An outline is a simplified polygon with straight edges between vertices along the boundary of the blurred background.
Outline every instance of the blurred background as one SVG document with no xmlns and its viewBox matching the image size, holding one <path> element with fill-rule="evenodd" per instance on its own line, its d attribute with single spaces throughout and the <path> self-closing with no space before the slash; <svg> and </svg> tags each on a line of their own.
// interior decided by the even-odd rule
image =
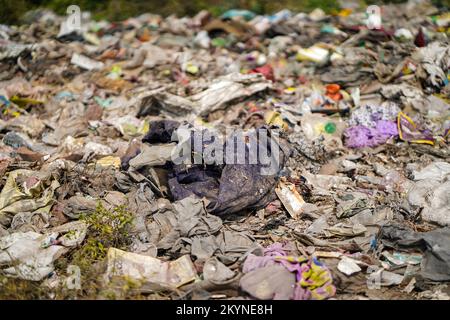
<svg viewBox="0 0 450 320">
<path fill-rule="evenodd" d="M 40 8 L 48 8 L 62 15 L 66 14 L 66 8 L 70 5 L 74 4 L 79 5 L 82 11 L 92 11 L 94 19 L 121 20 L 147 12 L 156 13 L 165 16 L 174 14 L 180 17 L 187 15 L 191 16 L 201 10 L 206 9 L 216 16 L 221 14 L 227 10 L 234 8 L 247 9 L 259 14 L 273 13 L 282 9 L 288 9 L 299 12 L 299 11 L 308 12 L 316 8 L 321 8 L 328 13 L 332 13 L 339 8 L 340 1 L 347 2 L 343 0 L 252 0 L 167 0 L 163 1 L 159 0 L 107 0 L 103 1 L 93 0 L 0 0 L 0 24 L 19 24 L 24 22 L 23 17 L 26 12 L 32 10 Z M 360 0 L 350 0 L 353 2 L 358 2 L 363 7 L 370 4 L 391 3 L 405 2 L 404 0 L 382 1 Z M 439 7 L 450 7 L 450 0 L 432 0 L 433 4 Z"/>
</svg>

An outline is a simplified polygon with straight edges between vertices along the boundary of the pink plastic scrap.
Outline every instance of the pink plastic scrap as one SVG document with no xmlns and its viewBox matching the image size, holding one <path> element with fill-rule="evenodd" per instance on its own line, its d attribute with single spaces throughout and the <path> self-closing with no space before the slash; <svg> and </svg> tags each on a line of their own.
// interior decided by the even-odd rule
<svg viewBox="0 0 450 320">
<path fill-rule="evenodd" d="M 430 130 L 422 128 L 413 121 L 412 119 L 402 112 L 398 114 L 397 122 L 400 139 L 406 141 L 414 143 L 428 144 L 432 145 L 434 144 L 434 140 L 432 132 Z"/>
<path fill-rule="evenodd" d="M 249 255 L 243 265 L 243 273 L 248 273 L 257 269 L 272 265 L 279 264 L 283 265 L 288 271 L 295 273 L 296 277 L 296 284 L 294 293 L 291 299 L 296 300 L 321 300 L 329 298 L 335 295 L 336 290 L 332 282 L 332 278 L 331 273 L 326 266 L 319 261 L 315 257 L 311 258 L 291 256 L 286 253 L 287 248 L 280 243 L 275 243 L 265 248 L 263 256 L 257 256 L 253 254 Z"/>
</svg>

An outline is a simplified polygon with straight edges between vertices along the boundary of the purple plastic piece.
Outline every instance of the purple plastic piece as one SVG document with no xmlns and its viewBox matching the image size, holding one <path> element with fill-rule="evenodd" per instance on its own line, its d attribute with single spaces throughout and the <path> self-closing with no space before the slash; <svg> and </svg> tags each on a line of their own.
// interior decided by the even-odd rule
<svg viewBox="0 0 450 320">
<path fill-rule="evenodd" d="M 374 147 L 384 143 L 391 137 L 398 136 L 398 131 L 396 123 L 392 121 L 384 120 L 379 120 L 375 122 L 375 127 L 371 128 L 361 125 L 350 127 L 345 130 L 344 135 L 346 139 L 345 143 L 347 147 L 353 148 Z"/>
</svg>

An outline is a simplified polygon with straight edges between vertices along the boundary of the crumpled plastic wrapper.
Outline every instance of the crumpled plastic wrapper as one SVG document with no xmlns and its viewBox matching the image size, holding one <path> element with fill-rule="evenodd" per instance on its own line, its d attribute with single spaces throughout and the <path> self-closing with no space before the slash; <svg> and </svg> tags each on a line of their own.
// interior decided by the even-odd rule
<svg viewBox="0 0 450 320">
<path fill-rule="evenodd" d="M 242 289 L 258 299 L 270 299 L 319 300 L 329 298 L 335 295 L 336 290 L 332 283 L 331 272 L 320 262 L 315 257 L 311 258 L 289 256 L 285 247 L 280 243 L 275 243 L 265 248 L 263 256 L 249 255 L 243 265 L 243 273 L 245 274 L 241 279 L 240 284 Z"/>
<path fill-rule="evenodd" d="M 447 77 L 447 73 L 450 68 L 450 48 L 446 44 L 438 42 L 432 42 L 425 47 L 418 50 L 413 56 L 420 64 L 417 73 L 418 78 L 425 81 L 426 85 L 430 87 L 439 88 L 448 83 Z"/>
<path fill-rule="evenodd" d="M 197 273 L 193 264 L 189 257 L 185 255 L 173 261 L 165 262 L 152 257 L 124 251 L 114 248 L 109 248 L 107 256 L 107 270 L 104 277 L 106 281 L 110 281 L 114 277 L 125 277 L 150 283 L 155 283 L 176 288 L 193 281 L 196 279 Z"/>
<path fill-rule="evenodd" d="M 45 240 L 46 236 L 31 231 L 24 233 L 14 233 L 6 237 L 0 238 L 0 266 L 3 272 L 11 276 L 19 277 L 21 279 L 37 281 L 41 280 L 53 271 L 53 262 L 67 250 L 62 246 L 50 246 L 46 248 L 41 247 L 43 241 Z"/>
<path fill-rule="evenodd" d="M 12 217 L 20 212 L 34 212 L 38 210 L 48 213 L 53 202 L 53 196 L 54 192 L 59 186 L 59 182 L 48 176 L 46 177 L 39 172 L 23 169 L 19 169 L 9 173 L 8 178 L 0 194 L 0 224 L 9 225 L 11 222 Z M 22 179 L 19 183 L 18 179 Z"/>
</svg>

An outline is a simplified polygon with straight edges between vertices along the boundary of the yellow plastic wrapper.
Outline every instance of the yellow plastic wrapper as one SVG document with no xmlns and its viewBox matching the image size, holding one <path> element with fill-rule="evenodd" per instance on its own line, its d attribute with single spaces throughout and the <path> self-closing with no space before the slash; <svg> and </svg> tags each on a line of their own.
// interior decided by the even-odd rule
<svg viewBox="0 0 450 320">
<path fill-rule="evenodd" d="M 309 48 L 303 48 L 299 49 L 295 58 L 299 61 L 310 61 L 321 64 L 326 62 L 328 60 L 329 56 L 329 50 L 323 48 L 316 45 L 313 46 Z"/>
<path fill-rule="evenodd" d="M 270 111 L 265 114 L 265 120 L 266 124 L 270 125 L 274 125 L 279 127 L 283 129 L 283 130 L 287 130 L 288 128 L 288 126 L 286 122 L 284 121 L 283 120 L 280 113 L 275 111 Z"/>
<path fill-rule="evenodd" d="M 106 167 L 113 167 L 118 169 L 121 165 L 121 161 L 120 157 L 112 156 L 107 156 L 100 159 L 96 162 L 97 166 Z"/>
</svg>

